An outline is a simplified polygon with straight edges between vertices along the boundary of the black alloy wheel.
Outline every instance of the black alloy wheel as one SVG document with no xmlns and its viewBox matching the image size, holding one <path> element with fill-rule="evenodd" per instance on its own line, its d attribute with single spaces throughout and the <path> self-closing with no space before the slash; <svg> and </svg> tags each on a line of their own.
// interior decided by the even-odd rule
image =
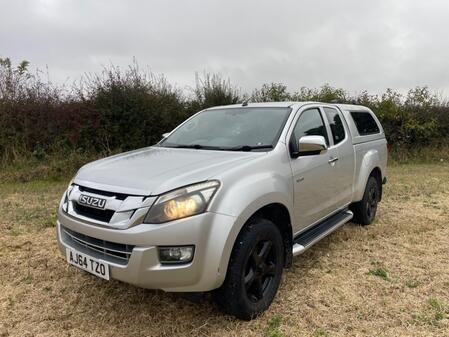
<svg viewBox="0 0 449 337">
<path fill-rule="evenodd" d="M 255 247 L 246 262 L 244 280 L 245 288 L 248 298 L 253 302 L 258 302 L 265 296 L 272 282 L 276 272 L 277 257 L 274 249 L 273 248 L 273 240 L 268 240 L 264 241 L 260 241 Z"/>
<path fill-rule="evenodd" d="M 363 225 L 367 225 L 371 224 L 374 220 L 377 212 L 378 205 L 380 198 L 380 188 L 378 180 L 374 176 L 370 176 L 367 182 L 362 200 L 351 205 L 350 208 L 354 214 L 352 222 Z"/>
<path fill-rule="evenodd" d="M 377 211 L 377 207 L 379 198 L 378 193 L 378 189 L 377 184 L 371 184 L 370 188 L 368 191 L 368 195 L 365 208 L 366 208 L 366 216 L 370 223 L 374 220 Z"/>
<path fill-rule="evenodd" d="M 213 292 L 213 297 L 220 308 L 225 312 L 241 319 L 248 320 L 252 319 L 269 307 L 277 292 L 281 279 L 284 266 L 284 249 L 282 236 L 278 227 L 269 220 L 261 218 L 250 219 L 243 228 L 236 239 L 231 255 L 224 283 L 221 287 Z"/>
</svg>

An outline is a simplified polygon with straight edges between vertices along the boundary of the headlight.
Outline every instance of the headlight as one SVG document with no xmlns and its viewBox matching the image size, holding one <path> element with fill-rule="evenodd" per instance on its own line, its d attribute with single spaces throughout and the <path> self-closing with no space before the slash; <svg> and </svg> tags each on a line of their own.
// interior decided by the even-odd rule
<svg viewBox="0 0 449 337">
<path fill-rule="evenodd" d="M 218 181 L 209 181 L 207 182 L 201 183 L 184 187 L 161 195 L 151 207 L 144 221 L 145 223 L 158 224 L 183 218 L 198 214 L 205 212 L 209 203 L 219 186 L 220 185 Z"/>
<path fill-rule="evenodd" d="M 74 179 L 72 179 L 69 183 L 67 189 L 64 193 L 61 202 L 62 209 L 66 212 L 68 212 L 68 204 L 69 200 L 68 198 L 73 188 L 72 184 Z"/>
</svg>

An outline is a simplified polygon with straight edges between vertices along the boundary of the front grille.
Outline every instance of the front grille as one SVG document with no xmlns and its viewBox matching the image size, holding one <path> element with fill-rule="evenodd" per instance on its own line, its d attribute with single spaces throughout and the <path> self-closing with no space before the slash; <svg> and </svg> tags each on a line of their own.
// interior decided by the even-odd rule
<svg viewBox="0 0 449 337">
<path fill-rule="evenodd" d="M 125 265 L 127 264 L 132 253 L 132 249 L 136 246 L 132 245 L 120 244 L 99 239 L 94 238 L 71 230 L 62 226 L 60 227 L 64 235 L 64 241 L 74 248 L 84 248 L 88 250 L 88 253 L 94 257 L 103 259 L 112 262 Z"/>
<path fill-rule="evenodd" d="M 83 186 L 79 185 L 78 186 L 79 190 L 82 192 L 87 192 L 95 194 L 104 196 L 111 197 L 116 196 L 114 197 L 118 200 L 125 200 L 129 195 L 124 194 L 120 193 L 116 193 L 112 192 L 99 190 Z"/>
<path fill-rule="evenodd" d="M 78 204 L 77 202 L 74 202 L 73 205 L 75 212 L 80 215 L 99 221 L 105 222 L 108 223 L 111 219 L 115 212 L 114 210 L 100 209 L 99 209 Z"/>
</svg>

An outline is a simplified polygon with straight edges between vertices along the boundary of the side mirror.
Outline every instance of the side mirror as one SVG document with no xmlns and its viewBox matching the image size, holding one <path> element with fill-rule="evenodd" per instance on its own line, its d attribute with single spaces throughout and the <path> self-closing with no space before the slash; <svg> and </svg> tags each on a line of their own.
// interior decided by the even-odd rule
<svg viewBox="0 0 449 337">
<path fill-rule="evenodd" d="M 325 138 L 322 136 L 302 136 L 298 141 L 298 149 L 297 156 L 316 155 L 325 153 L 327 150 L 327 146 Z"/>
<path fill-rule="evenodd" d="M 170 134 L 170 132 L 166 132 L 168 133 L 163 133 L 162 136 L 163 139 L 167 138 Z"/>
</svg>

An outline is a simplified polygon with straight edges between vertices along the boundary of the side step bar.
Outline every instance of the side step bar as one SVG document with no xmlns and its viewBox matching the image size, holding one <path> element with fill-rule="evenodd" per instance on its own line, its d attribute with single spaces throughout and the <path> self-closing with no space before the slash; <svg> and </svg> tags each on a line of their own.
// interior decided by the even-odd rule
<svg viewBox="0 0 449 337">
<path fill-rule="evenodd" d="M 322 222 L 316 225 L 300 234 L 294 239 L 293 250 L 293 256 L 301 254 L 317 242 L 334 231 L 353 218 L 353 213 L 349 210 L 344 210 L 333 215 Z"/>
</svg>

